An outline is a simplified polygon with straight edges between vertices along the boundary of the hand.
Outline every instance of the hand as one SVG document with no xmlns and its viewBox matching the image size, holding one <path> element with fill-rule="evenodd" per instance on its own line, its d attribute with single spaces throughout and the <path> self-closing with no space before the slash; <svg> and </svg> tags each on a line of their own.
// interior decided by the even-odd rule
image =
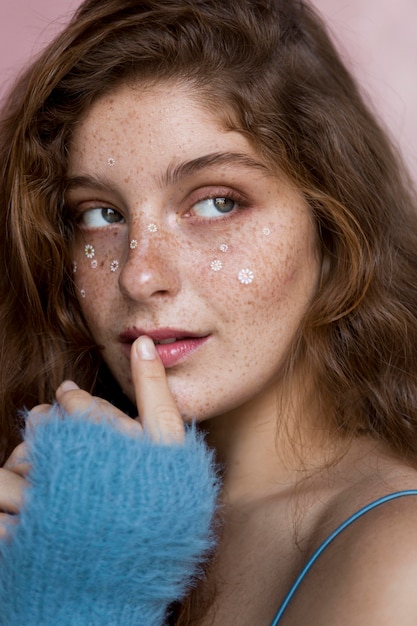
<svg viewBox="0 0 417 626">
<path fill-rule="evenodd" d="M 144 417 L 133 420 L 105 400 L 95 397 L 84 391 L 71 381 L 65 381 L 56 392 L 57 401 L 67 413 L 88 412 L 92 419 L 100 420 L 104 417 L 114 420 L 115 427 L 125 432 L 145 431 L 152 440 L 162 443 L 182 442 L 185 435 L 184 424 L 169 389 L 164 368 L 151 338 L 141 336 L 133 343 L 131 356 L 132 376 L 139 415 Z M 0 539 L 7 535 L 7 524 L 17 522 L 25 488 L 29 485 L 26 478 L 30 468 L 25 460 L 27 447 L 23 442 L 13 452 L 0 472 Z M 36 427 L 37 418 L 48 413 L 52 406 L 44 404 L 33 408 L 28 417 L 28 428 Z"/>
<path fill-rule="evenodd" d="M 26 444 L 23 443 L 16 447 L 5 464 L 0 470 L 0 540 L 7 536 L 7 526 L 14 523 L 18 520 L 18 514 L 22 504 L 24 491 L 28 484 L 25 478 L 29 470 L 29 467 L 25 460 L 26 454 Z"/>
<path fill-rule="evenodd" d="M 63 383 L 56 392 L 57 405 L 42 405 L 31 412 L 26 429 L 26 443 L 12 454 L 6 476 L 24 480 L 28 469 L 23 460 L 31 464 L 28 478 L 30 485 L 9 541 L 0 541 L 0 623 L 9 624 L 121 624 L 164 624 L 166 608 L 175 600 L 184 596 L 209 551 L 213 548 L 212 518 L 219 488 L 213 455 L 207 448 L 201 435 L 195 428 L 186 429 L 168 387 L 164 369 L 150 338 L 140 337 L 132 347 L 132 377 L 140 419 L 132 420 L 108 403 L 83 391 L 70 381 Z M 6 494 L 7 515 L 19 510 L 19 499 Z M 15 493 L 20 496 L 25 486 L 18 485 Z"/>
<path fill-rule="evenodd" d="M 105 416 L 115 420 L 116 427 L 126 431 L 145 430 L 152 440 L 162 443 L 183 442 L 185 434 L 184 423 L 169 389 L 164 367 L 158 355 L 153 342 L 149 337 L 141 336 L 133 343 L 131 353 L 131 369 L 139 417 L 133 420 L 127 416 L 103 399 L 95 397 L 80 389 L 71 381 L 66 381 L 57 389 L 56 398 L 58 402 L 67 413 L 71 414 L 78 411 L 88 412 L 92 419 L 101 419 Z M 39 412 L 40 406 L 34 410 Z"/>
</svg>

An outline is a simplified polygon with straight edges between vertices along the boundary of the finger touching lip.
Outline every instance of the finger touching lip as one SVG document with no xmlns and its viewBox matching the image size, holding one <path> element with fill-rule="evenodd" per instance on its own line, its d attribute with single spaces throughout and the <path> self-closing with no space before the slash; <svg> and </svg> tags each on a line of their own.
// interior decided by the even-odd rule
<svg viewBox="0 0 417 626">
<path fill-rule="evenodd" d="M 129 359 L 131 355 L 131 347 L 133 342 L 141 335 L 146 335 L 152 339 L 156 347 L 157 352 L 163 363 L 165 368 L 172 367 L 181 361 L 183 361 L 209 340 L 211 334 L 199 334 L 190 332 L 186 330 L 172 329 L 161 329 L 143 332 L 139 329 L 132 329 L 121 333 L 120 338 L 121 347 L 124 354 Z"/>
</svg>

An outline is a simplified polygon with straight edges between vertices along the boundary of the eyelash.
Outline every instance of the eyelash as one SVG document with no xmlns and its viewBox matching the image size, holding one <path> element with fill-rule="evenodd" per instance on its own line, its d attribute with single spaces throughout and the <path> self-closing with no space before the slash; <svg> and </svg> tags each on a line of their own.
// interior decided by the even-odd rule
<svg viewBox="0 0 417 626">
<path fill-rule="evenodd" d="M 187 203 L 189 208 L 184 211 L 180 211 L 178 214 L 186 219 L 191 219 L 197 223 L 201 223 L 226 221 L 234 218 L 237 213 L 249 208 L 250 202 L 244 195 L 233 190 L 221 188 L 223 189 L 210 190 L 210 193 L 203 193 L 199 196 L 193 198 Z M 204 217 L 192 213 L 194 206 L 199 203 L 209 200 L 213 200 L 224 198 L 233 202 L 236 206 L 229 212 L 213 217 Z M 83 216 L 89 211 L 96 209 L 111 209 L 122 216 L 123 221 L 114 223 L 115 226 L 126 223 L 126 218 L 121 211 L 104 202 L 97 201 L 97 204 L 83 209 L 78 209 L 76 204 L 72 208 L 70 204 L 68 211 L 70 218 L 78 227 L 86 229 L 93 228 L 82 224 Z M 114 225 L 109 223 L 108 227 Z M 107 227 L 96 227 L 98 229 Z"/>
<path fill-rule="evenodd" d="M 109 204 L 105 202 L 91 200 L 87 203 L 91 205 L 84 208 L 78 208 L 85 203 L 83 202 L 72 204 L 70 201 L 67 206 L 67 214 L 70 222 L 71 222 L 81 229 L 88 230 L 99 230 L 105 227 L 90 227 L 82 223 L 84 217 L 89 211 L 98 210 L 111 210 L 120 215 L 123 221 L 112 224 L 109 222 L 107 227 L 116 226 L 120 223 L 126 223 L 126 219 L 123 213 Z"/>
<path fill-rule="evenodd" d="M 200 197 L 194 198 L 189 202 L 190 208 L 183 213 L 184 218 L 188 214 L 187 218 L 197 222 L 216 222 L 230 220 L 239 212 L 249 208 L 249 202 L 247 198 L 241 194 L 233 190 L 218 189 L 205 194 L 203 193 Z M 195 205 L 208 200 L 214 200 L 224 198 L 233 201 L 236 206 L 229 212 L 222 214 L 216 217 L 209 218 L 191 214 Z"/>
</svg>

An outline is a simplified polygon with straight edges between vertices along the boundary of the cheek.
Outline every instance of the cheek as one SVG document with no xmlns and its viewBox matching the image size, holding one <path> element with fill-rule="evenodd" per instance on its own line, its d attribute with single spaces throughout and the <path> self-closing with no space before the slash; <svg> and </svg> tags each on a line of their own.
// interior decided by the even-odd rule
<svg viewBox="0 0 417 626">
<path fill-rule="evenodd" d="M 278 301 L 305 299 L 316 282 L 317 266 L 317 257 L 315 250 L 314 237 L 310 225 L 284 224 L 279 227 L 270 224 L 255 223 L 227 234 L 219 234 L 217 241 L 212 242 L 211 248 L 205 250 L 199 260 L 200 294 L 209 289 L 211 295 L 215 292 L 219 302 L 223 303 L 229 311 L 238 306 L 252 306 L 254 301 L 263 306 L 276 306 Z"/>
<path fill-rule="evenodd" d="M 223 228 L 202 237 L 188 237 L 185 232 L 169 233 L 165 236 L 155 228 L 157 235 L 156 253 L 152 256 L 156 263 L 165 263 L 177 272 L 183 285 L 187 281 L 191 281 L 194 293 L 218 307 L 220 313 L 230 315 L 231 311 L 253 306 L 254 302 L 267 309 L 285 301 L 291 307 L 299 298 L 303 299 L 311 284 L 315 284 L 315 267 L 317 263 L 314 247 L 314 238 L 308 225 L 287 223 L 278 224 L 255 221 L 240 227 Z M 140 255 L 138 240 L 130 238 L 127 230 L 118 228 L 111 232 L 89 234 L 79 233 L 74 248 L 74 278 L 78 289 L 81 308 L 90 322 L 93 313 L 99 315 L 99 309 L 106 309 L 119 291 L 118 279 L 126 261 Z M 147 231 L 154 225 L 148 224 Z M 150 232 L 151 239 L 155 233 Z"/>
<path fill-rule="evenodd" d="M 267 238 L 271 235 L 272 231 L 270 227 L 262 227 L 256 226 L 255 232 L 250 224 L 243 227 L 230 229 L 219 230 L 216 237 L 211 237 L 210 245 L 205 245 L 199 261 L 199 271 L 206 284 L 217 284 L 223 288 L 250 287 L 255 288 L 262 272 L 259 265 L 263 265 L 263 248 L 267 253 Z"/>
<path fill-rule="evenodd" d="M 98 233 L 90 236 L 79 233 L 73 248 L 73 271 L 74 279 L 78 292 L 78 297 L 81 308 L 89 324 L 98 316 L 106 311 L 106 303 L 114 289 L 118 289 L 117 282 L 120 269 L 124 261 L 124 237 L 117 232 L 105 236 Z"/>
</svg>

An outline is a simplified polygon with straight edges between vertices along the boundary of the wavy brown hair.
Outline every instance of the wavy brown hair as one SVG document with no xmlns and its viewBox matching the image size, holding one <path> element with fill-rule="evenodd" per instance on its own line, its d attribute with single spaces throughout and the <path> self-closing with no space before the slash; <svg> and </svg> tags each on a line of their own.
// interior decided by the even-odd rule
<svg viewBox="0 0 417 626">
<path fill-rule="evenodd" d="M 188 82 L 229 126 L 245 134 L 265 158 L 286 173 L 305 195 L 317 223 L 322 257 L 322 272 L 319 290 L 296 338 L 290 364 L 302 358 L 314 375 L 330 427 L 352 433 L 367 431 L 384 440 L 397 452 L 417 461 L 417 217 L 412 186 L 397 155 L 338 56 L 320 19 L 306 3 L 296 0 L 88 0 L 82 4 L 69 25 L 19 79 L 4 106 L 0 130 L 0 230 L 3 270 L 0 274 L 1 379 L 0 388 L 1 455 L 3 460 L 19 438 L 17 410 L 52 400 L 56 388 L 64 378 L 73 378 L 84 388 L 93 390 L 101 358 L 81 315 L 74 290 L 69 252 L 72 231 L 64 205 L 67 157 L 73 128 L 94 100 L 123 82 L 177 80 Z"/>
</svg>

